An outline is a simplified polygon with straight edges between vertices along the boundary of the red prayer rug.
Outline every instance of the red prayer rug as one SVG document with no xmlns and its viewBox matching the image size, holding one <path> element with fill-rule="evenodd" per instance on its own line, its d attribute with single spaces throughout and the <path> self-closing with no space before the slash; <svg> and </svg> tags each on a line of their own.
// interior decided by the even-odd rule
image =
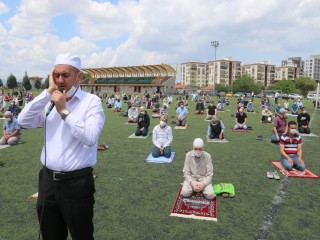
<svg viewBox="0 0 320 240">
<path fill-rule="evenodd" d="M 237 130 L 233 128 L 232 127 L 232 132 L 248 132 L 248 130 L 242 129 L 237 129 Z"/>
<path fill-rule="evenodd" d="M 197 193 L 189 198 L 185 198 L 180 195 L 182 189 L 182 185 L 179 190 L 173 207 L 170 216 L 173 216 L 185 218 L 190 218 L 204 220 L 217 221 L 217 198 L 216 196 L 213 200 L 209 200 L 204 197 L 201 193 Z"/>
<path fill-rule="evenodd" d="M 320 176 L 317 175 L 311 172 L 310 170 L 306 169 L 303 171 L 302 172 L 295 169 L 294 169 L 291 171 L 289 171 L 285 170 L 280 161 L 270 161 L 274 166 L 278 168 L 281 173 L 289 177 L 302 178 L 308 178 L 319 179 L 320 177 Z"/>
</svg>

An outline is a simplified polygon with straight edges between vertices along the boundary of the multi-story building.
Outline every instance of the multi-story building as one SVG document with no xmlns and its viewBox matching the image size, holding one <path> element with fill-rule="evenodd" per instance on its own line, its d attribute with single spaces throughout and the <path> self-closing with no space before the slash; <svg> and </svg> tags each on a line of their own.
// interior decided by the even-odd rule
<svg viewBox="0 0 320 240">
<path fill-rule="evenodd" d="M 292 80 L 292 81 L 303 75 L 303 69 L 304 63 L 301 58 L 302 57 L 290 57 L 292 58 L 288 58 L 288 60 L 282 60 L 281 65 L 281 67 L 276 67 L 276 75 L 275 80 L 277 81 L 285 79 L 288 80 Z"/>
<path fill-rule="evenodd" d="M 191 62 L 182 63 L 181 66 L 181 84 L 200 87 L 207 86 L 207 81 L 206 74 L 207 76 L 206 70 L 207 72 L 207 63 L 194 61 L 189 61 Z"/>
<path fill-rule="evenodd" d="M 231 86 L 233 82 L 236 78 L 241 76 L 241 61 L 235 61 L 234 62 L 231 57 L 208 62 L 207 77 L 208 85 L 222 84 L 226 86 Z"/>
<path fill-rule="evenodd" d="M 266 61 L 262 61 L 255 64 L 249 64 L 243 65 L 242 70 L 242 75 L 246 74 L 252 77 L 255 81 L 257 83 L 261 84 L 265 86 L 269 86 L 270 84 L 275 82 L 275 65 L 270 64 Z"/>
<path fill-rule="evenodd" d="M 310 57 L 305 60 L 304 69 L 304 75 L 309 77 L 313 79 L 313 80 L 317 80 L 320 81 L 320 54 L 316 55 L 314 55 L 308 56 Z"/>
</svg>

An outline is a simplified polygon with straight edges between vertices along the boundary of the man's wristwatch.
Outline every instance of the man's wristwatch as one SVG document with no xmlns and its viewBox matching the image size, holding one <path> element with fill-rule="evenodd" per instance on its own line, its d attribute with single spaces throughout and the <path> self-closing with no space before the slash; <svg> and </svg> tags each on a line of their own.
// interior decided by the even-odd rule
<svg viewBox="0 0 320 240">
<path fill-rule="evenodd" d="M 70 113 L 70 111 L 66 109 L 62 111 L 61 116 L 62 120 L 65 120 Z"/>
</svg>

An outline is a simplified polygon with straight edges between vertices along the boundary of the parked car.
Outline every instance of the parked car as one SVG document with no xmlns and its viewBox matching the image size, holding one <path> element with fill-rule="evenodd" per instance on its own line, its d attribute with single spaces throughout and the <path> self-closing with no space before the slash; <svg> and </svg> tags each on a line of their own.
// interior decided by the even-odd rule
<svg viewBox="0 0 320 240">
<path fill-rule="evenodd" d="M 295 100 L 299 99 L 303 99 L 303 96 L 295 93 L 292 93 L 287 96 L 291 99 L 295 99 Z"/>
<path fill-rule="evenodd" d="M 225 95 L 228 97 L 233 97 L 234 95 L 234 93 L 233 92 L 229 92 Z"/>
<path fill-rule="evenodd" d="M 283 100 L 284 99 L 288 100 L 289 99 L 288 94 L 280 94 L 280 96 Z"/>
<path fill-rule="evenodd" d="M 219 92 L 218 95 L 220 97 L 225 97 L 226 95 L 226 93 L 224 92 Z"/>
<path fill-rule="evenodd" d="M 246 95 L 242 92 L 237 92 L 233 95 L 236 97 L 240 97 Z"/>
<path fill-rule="evenodd" d="M 259 98 L 260 98 L 264 97 L 264 93 L 262 92 L 260 92 L 260 93 L 255 96 Z"/>
<path fill-rule="evenodd" d="M 317 96 L 316 98 L 317 94 L 315 93 L 308 93 L 307 98 L 309 100 L 316 100 Z M 320 94 L 318 97 L 318 101 L 320 98 Z"/>
<path fill-rule="evenodd" d="M 275 97 L 275 93 L 269 92 L 270 93 L 266 93 L 266 97 L 269 98 L 274 98 Z"/>
</svg>

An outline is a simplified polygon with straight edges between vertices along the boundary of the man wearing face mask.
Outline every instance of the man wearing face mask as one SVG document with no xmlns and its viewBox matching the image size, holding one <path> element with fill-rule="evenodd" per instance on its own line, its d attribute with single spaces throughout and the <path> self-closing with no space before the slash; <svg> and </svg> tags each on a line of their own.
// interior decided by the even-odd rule
<svg viewBox="0 0 320 240">
<path fill-rule="evenodd" d="M 284 135 L 281 136 L 280 145 L 280 151 L 281 155 L 280 160 L 283 166 L 286 170 L 291 171 L 293 167 L 294 168 L 300 171 L 304 171 L 305 167 L 304 160 L 303 162 L 302 155 L 302 141 L 301 137 L 297 134 L 297 125 L 295 121 L 290 121 L 288 124 L 288 133 Z"/>
<path fill-rule="evenodd" d="M 81 91 L 79 85 L 82 80 L 81 61 L 79 57 L 70 53 L 57 55 L 54 67 L 49 79 L 49 87 L 27 104 L 19 115 L 18 121 L 22 128 L 36 128 L 45 124 L 45 143 L 40 157 L 43 168 L 40 170 L 37 209 L 41 233 L 44 239 L 67 239 L 70 231 L 72 239 L 93 239 L 93 213 L 95 186 L 92 172 L 97 160 L 97 145 L 105 120 L 101 99 L 95 95 Z M 55 103 L 55 107 L 48 111 L 51 102 Z"/>
<path fill-rule="evenodd" d="M 148 128 L 150 124 L 150 119 L 148 114 L 143 106 L 141 106 L 140 109 L 140 114 L 138 116 L 138 125 L 135 134 L 137 136 L 147 136 L 148 132 Z"/>
<path fill-rule="evenodd" d="M 185 180 L 184 181 L 181 193 L 182 197 L 191 197 L 194 192 L 196 193 L 200 192 L 208 199 L 213 199 L 215 196 L 212 185 L 213 168 L 211 155 L 204 151 L 204 141 L 200 138 L 196 138 L 193 143 L 193 150 L 188 152 L 186 155 L 185 160 L 183 171 Z"/>
<path fill-rule="evenodd" d="M 120 99 L 117 99 L 114 104 L 114 112 L 121 112 L 122 103 Z"/>
<path fill-rule="evenodd" d="M 10 111 L 14 117 L 17 115 L 19 107 L 18 107 L 14 101 L 12 101 L 10 106 L 8 107 L 8 111 Z"/>
<path fill-rule="evenodd" d="M 262 123 L 271 123 L 272 121 L 272 112 L 268 109 L 270 108 L 266 107 L 262 110 L 262 117 L 261 119 Z"/>
<path fill-rule="evenodd" d="M 209 140 L 212 139 L 218 139 L 222 140 L 224 137 L 223 133 L 225 128 L 224 124 L 223 124 L 222 120 L 220 120 L 215 116 L 213 116 L 210 123 L 208 127 L 207 134 Z"/>
<path fill-rule="evenodd" d="M 244 109 L 242 106 L 239 110 L 239 111 L 236 115 L 235 119 L 235 123 L 236 123 L 234 127 L 235 130 L 241 129 L 246 130 L 247 128 L 246 121 L 247 123 L 247 116 L 245 112 L 244 114 Z"/>
<path fill-rule="evenodd" d="M 311 134 L 310 133 L 311 131 L 309 125 L 310 120 L 310 116 L 307 112 L 306 107 L 302 107 L 301 112 L 298 116 L 297 119 L 298 125 L 298 129 L 299 133 Z"/>
<path fill-rule="evenodd" d="M 4 121 L 2 130 L 3 136 L 0 140 L 0 145 L 6 145 L 4 144 L 13 145 L 17 144 L 20 138 L 20 132 L 21 128 L 16 119 L 15 119 L 10 111 L 6 111 L 4 115 L 5 117 L 5 121 Z"/>
<path fill-rule="evenodd" d="M 211 120 L 212 116 L 216 115 L 217 113 L 217 109 L 215 105 L 214 106 L 214 101 L 210 101 L 210 103 L 206 110 L 206 120 Z"/>
<path fill-rule="evenodd" d="M 282 135 L 287 133 L 287 123 L 285 115 L 286 111 L 283 107 L 279 111 L 279 112 L 275 118 L 273 124 L 273 130 L 271 136 L 271 143 L 275 143 L 278 144 Z"/>
<path fill-rule="evenodd" d="M 132 106 L 128 111 L 128 122 L 131 123 L 137 123 L 138 121 L 138 111 L 136 107 L 134 107 L 136 106 L 132 104 Z"/>
<path fill-rule="evenodd" d="M 152 137 L 152 139 L 154 146 L 152 153 L 153 158 L 157 158 L 161 156 L 168 158 L 171 156 L 171 146 L 173 138 L 172 134 L 172 130 L 170 126 L 167 125 L 167 121 L 168 119 L 166 115 L 162 115 L 160 118 L 160 124 L 156 125 L 153 130 Z"/>
<path fill-rule="evenodd" d="M 182 102 L 178 108 L 177 107 L 176 114 L 176 126 L 185 126 L 186 124 L 186 119 L 188 115 L 188 110 L 184 105 Z"/>
</svg>

